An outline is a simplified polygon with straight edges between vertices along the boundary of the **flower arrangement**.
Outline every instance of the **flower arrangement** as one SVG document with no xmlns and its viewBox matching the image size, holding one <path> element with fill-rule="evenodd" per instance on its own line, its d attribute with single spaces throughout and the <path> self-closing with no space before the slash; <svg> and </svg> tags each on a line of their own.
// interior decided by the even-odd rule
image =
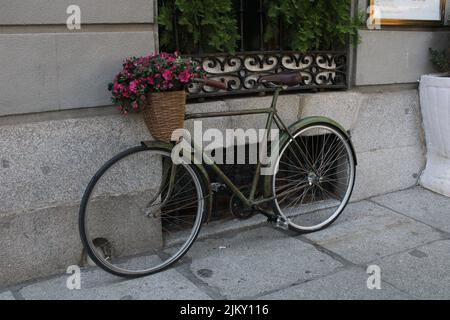
<svg viewBox="0 0 450 320">
<path fill-rule="evenodd" d="M 192 78 L 203 77 L 204 71 L 191 60 L 182 59 L 177 53 L 172 54 L 168 53 L 156 53 L 143 57 L 132 57 L 125 60 L 123 64 L 123 69 L 114 79 L 113 83 L 109 83 L 109 89 L 112 93 L 112 102 L 119 105 L 119 109 L 123 114 L 127 114 L 131 111 L 138 111 L 143 110 L 146 106 L 147 95 L 151 93 L 177 91 L 185 90 Z"/>
</svg>

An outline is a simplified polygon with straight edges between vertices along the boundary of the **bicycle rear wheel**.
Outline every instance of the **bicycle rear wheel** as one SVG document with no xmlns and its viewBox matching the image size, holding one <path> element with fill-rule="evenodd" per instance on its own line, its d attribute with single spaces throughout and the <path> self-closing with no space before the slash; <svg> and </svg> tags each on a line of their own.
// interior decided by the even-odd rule
<svg viewBox="0 0 450 320">
<path fill-rule="evenodd" d="M 206 206 L 204 186 L 196 168 L 189 164 L 173 165 L 170 150 L 140 146 L 121 153 L 104 165 L 93 178 L 86 190 L 80 207 L 79 224 L 81 239 L 90 258 L 100 267 L 113 274 L 124 277 L 139 277 L 158 272 L 174 264 L 190 249 L 200 230 Z"/>
<path fill-rule="evenodd" d="M 289 140 L 281 149 L 276 165 L 276 169 L 272 184 L 272 191 L 275 198 L 273 202 L 274 211 L 287 220 L 290 228 L 300 232 L 313 232 L 325 228 L 335 221 L 343 211 L 348 203 L 353 190 L 355 179 L 355 159 L 350 141 L 342 131 L 334 126 L 326 123 L 316 123 L 300 129 L 292 135 L 295 140 Z"/>
</svg>

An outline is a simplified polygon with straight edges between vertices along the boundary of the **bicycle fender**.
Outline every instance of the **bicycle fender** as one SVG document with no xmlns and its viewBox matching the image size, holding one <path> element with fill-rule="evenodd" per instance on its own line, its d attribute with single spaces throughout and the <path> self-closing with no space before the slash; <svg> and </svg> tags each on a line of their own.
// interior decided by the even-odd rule
<svg viewBox="0 0 450 320">
<path fill-rule="evenodd" d="M 356 152 L 352 142 L 350 133 L 341 125 L 335 121 L 329 118 L 321 116 L 310 116 L 302 119 L 292 124 L 288 128 L 291 133 L 295 132 L 310 125 L 323 123 L 331 125 L 340 130 L 342 134 L 346 137 L 351 149 L 355 162 L 355 166 L 357 165 L 357 161 Z M 266 176 L 264 180 L 264 195 L 267 197 L 273 196 L 271 194 L 271 185 L 273 176 Z M 281 150 L 284 146 L 291 138 L 287 133 L 283 133 L 279 139 L 279 150 Z"/>
<path fill-rule="evenodd" d="M 335 121 L 329 118 L 321 116 L 310 116 L 312 117 L 307 117 L 300 120 L 296 122 L 289 127 L 290 132 L 294 132 L 307 126 L 312 124 L 323 123 L 331 125 L 335 127 L 341 131 L 347 139 L 351 148 L 352 153 L 354 157 L 355 162 L 355 166 L 357 166 L 357 158 L 355 149 L 351 140 L 351 136 L 349 132 L 341 125 Z M 280 139 L 280 146 L 284 146 L 284 145 L 290 138 L 286 133 Z"/>
</svg>

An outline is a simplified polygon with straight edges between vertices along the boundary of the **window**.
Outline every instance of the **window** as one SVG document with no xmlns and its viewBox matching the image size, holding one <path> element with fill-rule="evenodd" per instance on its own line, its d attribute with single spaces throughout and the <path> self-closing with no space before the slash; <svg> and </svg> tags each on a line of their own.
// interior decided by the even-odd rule
<svg viewBox="0 0 450 320">
<path fill-rule="evenodd" d="M 259 76 L 284 71 L 299 71 L 303 76 L 303 82 L 290 90 L 309 89 L 347 89 L 347 55 L 350 39 L 357 34 L 358 22 L 350 14 L 350 0 L 321 1 L 317 0 L 207 0 L 199 1 L 175 0 L 159 0 L 159 20 L 160 50 L 165 51 L 177 51 L 191 57 L 199 63 L 212 79 L 225 81 L 230 91 L 222 91 L 194 84 L 189 90 L 191 99 L 202 96 L 217 96 L 268 91 L 272 89 L 256 83 Z"/>
</svg>

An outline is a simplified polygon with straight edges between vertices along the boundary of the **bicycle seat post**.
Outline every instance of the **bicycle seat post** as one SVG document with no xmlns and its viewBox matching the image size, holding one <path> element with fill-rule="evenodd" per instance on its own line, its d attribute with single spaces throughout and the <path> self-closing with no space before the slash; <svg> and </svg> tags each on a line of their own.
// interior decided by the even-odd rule
<svg viewBox="0 0 450 320">
<path fill-rule="evenodd" d="M 276 114 L 277 110 L 277 106 L 278 98 L 280 94 L 280 92 L 284 89 L 281 87 L 277 87 L 274 92 L 272 100 L 271 108 Z"/>
</svg>

